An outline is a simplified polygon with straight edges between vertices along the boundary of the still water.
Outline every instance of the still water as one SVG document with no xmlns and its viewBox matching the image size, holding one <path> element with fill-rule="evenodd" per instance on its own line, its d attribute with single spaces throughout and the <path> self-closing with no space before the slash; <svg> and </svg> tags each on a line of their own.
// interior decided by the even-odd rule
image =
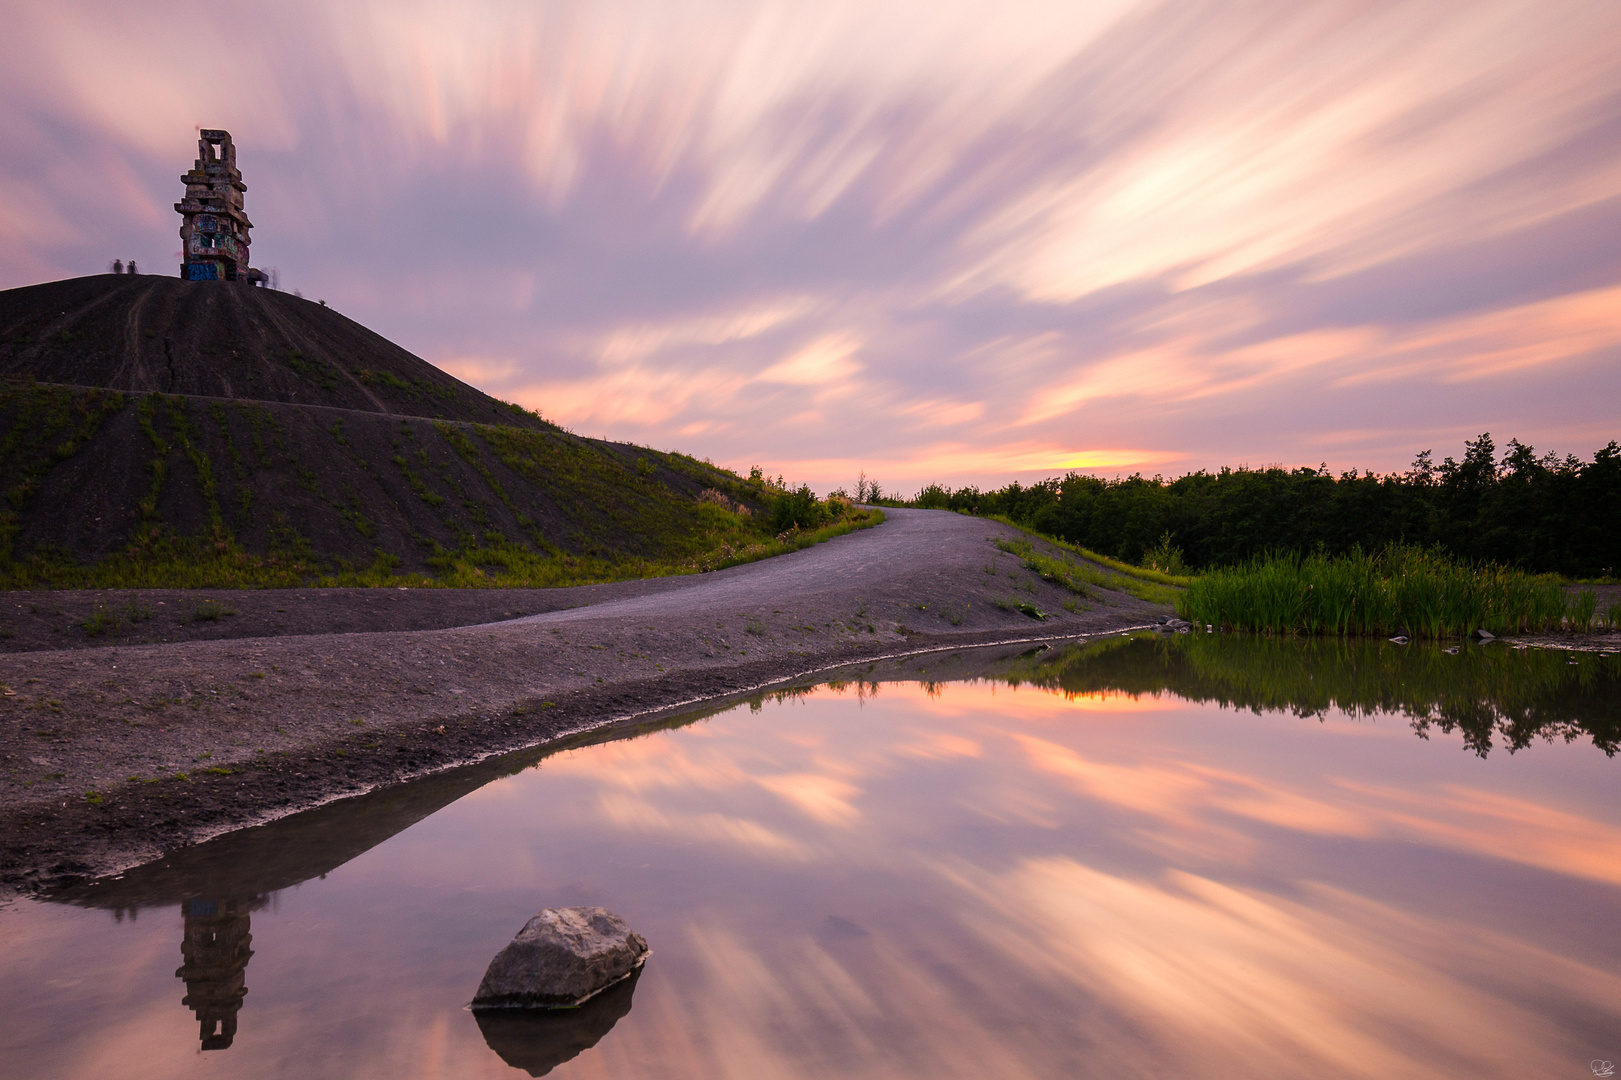
<svg viewBox="0 0 1621 1080">
<path fill-rule="evenodd" d="M 0 1074 L 10 1077 L 586 1077 L 1585 1077 L 1621 1057 L 1621 806 L 1614 749 L 1621 726 L 1621 658 L 1488 648 L 1305 646 L 1187 636 L 1007 655 L 916 658 L 726 710 L 368 796 L 201 846 L 113 880 L 0 910 Z M 576 904 L 608 906 L 650 941 L 654 953 L 636 984 L 563 1020 L 484 1026 L 465 1006 L 491 957 L 538 907 Z"/>
</svg>

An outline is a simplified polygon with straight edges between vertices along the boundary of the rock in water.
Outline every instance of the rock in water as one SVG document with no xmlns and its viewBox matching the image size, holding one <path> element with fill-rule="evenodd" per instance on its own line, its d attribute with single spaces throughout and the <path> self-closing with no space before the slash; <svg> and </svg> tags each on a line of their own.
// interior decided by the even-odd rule
<svg viewBox="0 0 1621 1080">
<path fill-rule="evenodd" d="M 635 984 L 640 973 L 639 969 L 579 1007 L 570 1009 L 479 1009 L 473 1014 L 488 1046 L 510 1066 L 523 1070 L 533 1077 L 545 1076 L 558 1066 L 596 1045 L 631 1008 Z"/>
<path fill-rule="evenodd" d="M 491 961 L 471 1005 L 476 1009 L 503 1008 L 564 1008 L 577 1006 L 640 969 L 650 951 L 644 938 L 630 931 L 624 920 L 600 907 L 547 908 L 537 913 Z"/>
</svg>

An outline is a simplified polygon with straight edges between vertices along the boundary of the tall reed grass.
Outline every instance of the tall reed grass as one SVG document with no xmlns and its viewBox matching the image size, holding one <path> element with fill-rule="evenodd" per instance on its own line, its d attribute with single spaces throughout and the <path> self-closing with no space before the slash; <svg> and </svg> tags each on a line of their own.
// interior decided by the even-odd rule
<svg viewBox="0 0 1621 1080">
<path fill-rule="evenodd" d="M 1551 576 L 1535 576 L 1496 565 L 1468 565 L 1435 550 L 1393 544 L 1375 555 L 1356 552 L 1346 556 L 1271 554 L 1238 566 L 1211 571 L 1195 579 L 1176 606 L 1184 618 L 1229 629 L 1268 633 L 1350 636 L 1406 634 L 1415 638 L 1463 637 L 1481 629 L 1496 635 L 1558 629 L 1565 624 L 1568 609 L 1573 626 L 1583 615 Z"/>
</svg>

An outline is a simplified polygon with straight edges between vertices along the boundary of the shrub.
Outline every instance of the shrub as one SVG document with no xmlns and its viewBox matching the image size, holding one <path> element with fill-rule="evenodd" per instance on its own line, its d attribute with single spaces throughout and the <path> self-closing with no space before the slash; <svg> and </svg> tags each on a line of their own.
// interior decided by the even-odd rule
<svg viewBox="0 0 1621 1080">
<path fill-rule="evenodd" d="M 1187 574 L 1187 568 L 1184 562 L 1182 550 L 1173 544 L 1171 532 L 1165 531 L 1156 545 L 1144 552 L 1142 563 L 1145 567 L 1173 576 L 1182 576 Z"/>
<path fill-rule="evenodd" d="M 795 529 L 815 529 L 835 516 L 836 511 L 826 503 L 820 502 L 808 485 L 802 485 L 797 490 L 780 492 L 773 500 L 771 506 L 771 520 L 773 528 L 780 533 Z"/>
</svg>

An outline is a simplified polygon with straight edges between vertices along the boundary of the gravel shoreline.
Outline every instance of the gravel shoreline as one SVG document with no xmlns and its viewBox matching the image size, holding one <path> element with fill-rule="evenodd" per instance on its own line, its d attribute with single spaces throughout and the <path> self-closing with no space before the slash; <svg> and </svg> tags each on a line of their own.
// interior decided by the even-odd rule
<svg viewBox="0 0 1621 1080">
<path fill-rule="evenodd" d="M 131 866 L 224 832 L 460 765 L 739 695 L 838 666 L 927 651 L 1115 633 L 1152 623 L 1169 610 L 1109 589 L 1082 601 L 1027 570 L 993 541 L 1029 538 L 999 523 L 938 511 L 890 510 L 885 523 L 805 550 L 711 574 L 555 590 L 284 590 L 249 593 L 7 594 L 12 633 L 0 658 L 0 890 L 30 893 Z M 76 613 L 137 602 L 152 610 L 196 605 L 211 598 L 237 611 L 213 621 L 154 615 L 113 636 L 77 639 L 60 627 Z M 1049 615 L 1038 622 L 1015 609 L 1022 601 Z M 53 635 L 75 647 L 47 649 Z"/>
</svg>

